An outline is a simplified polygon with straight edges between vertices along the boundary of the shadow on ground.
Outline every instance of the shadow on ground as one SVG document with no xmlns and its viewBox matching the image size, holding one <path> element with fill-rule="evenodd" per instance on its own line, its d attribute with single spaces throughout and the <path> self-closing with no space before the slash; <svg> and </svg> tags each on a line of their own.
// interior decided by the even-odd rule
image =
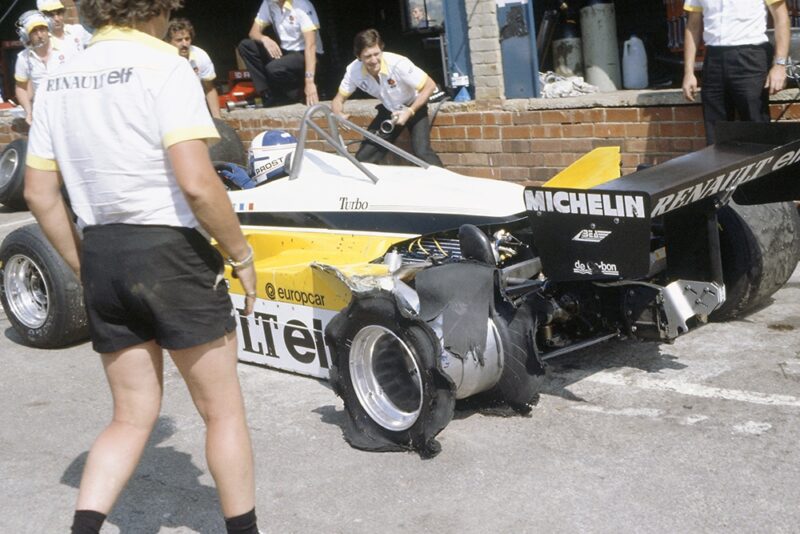
<svg viewBox="0 0 800 534">
<path fill-rule="evenodd" d="M 163 527 L 172 528 L 184 527 L 195 532 L 213 534 L 225 531 L 224 525 L 215 488 L 200 483 L 200 477 L 204 472 L 194 464 L 190 455 L 160 444 L 175 433 L 175 425 L 171 418 L 161 416 L 158 421 L 148 443 L 138 467 L 119 499 L 107 522 L 117 526 L 122 534 L 157 534 Z M 62 476 L 60 482 L 71 487 L 78 488 L 88 452 L 84 452 L 72 461 Z"/>
</svg>

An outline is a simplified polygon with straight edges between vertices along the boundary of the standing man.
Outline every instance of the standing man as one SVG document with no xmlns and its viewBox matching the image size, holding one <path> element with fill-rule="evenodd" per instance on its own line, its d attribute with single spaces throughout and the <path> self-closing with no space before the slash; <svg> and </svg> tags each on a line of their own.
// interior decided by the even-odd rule
<svg viewBox="0 0 800 534">
<path fill-rule="evenodd" d="M 294 102 L 304 102 L 311 107 L 319 101 L 315 80 L 318 55 L 324 54 L 319 34 L 319 22 L 315 9 L 309 0 L 262 0 L 259 10 L 247 37 L 239 43 L 238 50 L 251 75 L 256 90 L 261 96 L 266 107 Z M 263 29 L 272 25 L 279 41 L 275 41 L 262 33 Z"/>
<path fill-rule="evenodd" d="M 436 89 L 436 83 L 423 71 L 403 56 L 384 51 L 384 43 L 377 30 L 369 29 L 357 34 L 354 40 L 354 53 L 357 59 L 348 66 L 338 91 L 332 102 L 332 112 L 343 116 L 343 104 L 357 88 L 380 100 L 377 115 L 369 126 L 368 130 L 377 131 L 386 119 L 394 122 L 394 129 L 386 137 L 390 142 L 394 142 L 405 126 L 410 130 L 413 154 L 432 165 L 442 166 L 442 162 L 432 148 L 430 141 L 427 101 Z M 377 163 L 385 156 L 387 149 L 365 139 L 355 156 L 359 161 Z"/>
<path fill-rule="evenodd" d="M 237 369 L 236 317 L 223 276 L 223 258 L 198 229 L 202 228 L 218 242 L 245 294 L 243 314 L 250 315 L 257 295 L 253 251 L 244 236 L 225 190 L 210 161 L 206 140 L 218 137 L 194 72 L 173 46 L 163 42 L 171 11 L 181 6 L 181 0 L 81 0 L 82 15 L 97 30 L 88 48 L 50 76 L 39 92 L 28 148 L 24 197 L 47 238 L 81 280 L 93 347 L 100 355 L 113 399 L 113 418 L 91 446 L 81 480 L 71 533 L 96 534 L 139 462 L 160 411 L 163 392 L 163 350 L 167 351 L 181 374 L 206 427 L 206 460 L 216 486 L 228 533 L 257 534 L 252 450 Z M 84 233 L 81 240 L 72 219 L 72 211 Z M 62 182 L 69 195 L 71 212 L 62 194 Z"/>
<path fill-rule="evenodd" d="M 684 8 L 688 15 L 684 46 L 684 75 L 682 87 L 685 98 L 694 102 L 698 88 L 694 70 L 695 59 L 701 36 L 707 45 L 702 74 L 703 85 L 701 94 L 707 142 L 712 145 L 716 140 L 715 123 L 720 120 L 734 120 L 737 114 L 742 121 L 769 122 L 769 96 L 781 90 L 785 84 L 790 36 L 788 11 L 784 0 L 685 0 Z M 774 56 L 766 34 L 767 8 L 772 15 L 775 31 Z"/>
<path fill-rule="evenodd" d="M 91 38 L 91 34 L 85 30 L 83 26 L 79 24 L 64 24 L 65 7 L 60 0 L 37 0 L 37 9 L 45 15 L 50 21 L 50 25 L 51 39 L 56 40 L 63 49 L 68 50 L 80 51 L 84 49 Z"/>
<path fill-rule="evenodd" d="M 199 78 L 203 88 L 210 113 L 215 118 L 220 118 L 219 96 L 214 84 L 216 75 L 213 63 L 207 53 L 202 49 L 192 44 L 195 35 L 195 31 L 191 22 L 183 17 L 171 20 L 165 40 L 177 48 L 180 56 L 188 60 L 192 68 Z"/>
<path fill-rule="evenodd" d="M 16 24 L 18 34 L 25 48 L 18 54 L 15 65 L 15 94 L 18 103 L 22 106 L 26 113 L 26 121 L 29 126 L 32 121 L 32 112 L 34 96 L 42 80 L 47 74 L 66 61 L 76 51 L 65 48 L 62 43 L 50 37 L 47 18 L 39 11 L 31 10 L 22 14 Z"/>
</svg>

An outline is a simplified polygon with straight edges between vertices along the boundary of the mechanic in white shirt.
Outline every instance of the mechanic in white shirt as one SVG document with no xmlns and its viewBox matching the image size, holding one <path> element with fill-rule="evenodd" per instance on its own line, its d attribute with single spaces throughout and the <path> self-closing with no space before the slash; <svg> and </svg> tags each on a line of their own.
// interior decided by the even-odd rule
<svg viewBox="0 0 800 534">
<path fill-rule="evenodd" d="M 38 93 L 28 145 L 24 196 L 43 233 L 72 270 L 80 276 L 92 345 L 99 354 L 113 396 L 113 416 L 92 446 L 83 469 L 71 533 L 97 533 L 137 465 L 159 416 L 163 392 L 164 350 L 168 353 L 184 380 L 206 427 L 206 457 L 229 533 L 257 534 L 252 448 L 237 371 L 237 316 L 224 281 L 224 259 L 199 229 L 203 229 L 219 243 L 245 295 L 242 316 L 253 313 L 257 283 L 252 249 L 244 236 L 224 188 L 211 163 L 206 140 L 219 138 L 194 71 L 171 44 L 163 42 L 171 11 L 181 6 L 181 0 L 82 0 L 80 10 L 96 31 L 88 48 L 44 79 Z M 72 211 L 83 231 L 82 239 L 73 223 Z M 69 195 L 71 212 L 62 193 L 62 183 Z"/>
<path fill-rule="evenodd" d="M 788 10 L 784 0 L 685 0 L 684 9 L 687 13 L 684 47 L 684 74 L 682 87 L 685 98 L 692 102 L 698 90 L 698 83 L 694 71 L 695 58 L 702 34 L 706 47 L 702 73 L 702 103 L 707 141 L 711 145 L 716 141 L 715 123 L 720 120 L 733 121 L 737 116 L 744 121 L 769 122 L 769 95 L 780 91 L 785 84 L 790 35 Z M 768 9 L 772 16 L 775 30 L 774 54 L 766 34 Z"/>
<path fill-rule="evenodd" d="M 15 94 L 18 103 L 22 106 L 26 113 L 26 121 L 29 126 L 32 121 L 33 100 L 37 90 L 43 78 L 50 72 L 65 62 L 76 51 L 63 48 L 61 42 L 50 38 L 48 20 L 41 12 L 32 10 L 22 14 L 17 22 L 17 32 L 25 47 L 17 56 L 15 67 Z"/>
<path fill-rule="evenodd" d="M 57 41 L 62 49 L 73 49 L 76 51 L 80 51 L 84 49 L 91 38 L 91 34 L 80 24 L 64 24 L 65 7 L 60 0 L 37 0 L 37 9 L 50 19 L 50 25 L 51 39 Z"/>
<path fill-rule="evenodd" d="M 195 31 L 191 22 L 183 17 L 171 20 L 165 40 L 177 48 L 181 56 L 187 59 L 200 80 L 205 94 L 208 107 L 213 118 L 221 118 L 218 93 L 214 84 L 216 74 L 212 60 L 204 50 L 192 44 L 195 36 Z"/>
<path fill-rule="evenodd" d="M 247 67 L 256 90 L 261 95 L 265 107 L 303 101 L 310 106 L 319 101 L 315 80 L 318 60 L 317 56 L 324 53 L 319 34 L 320 25 L 316 10 L 309 0 L 263 0 L 249 32 L 248 38 L 241 41 L 238 47 L 239 54 Z M 261 32 L 268 26 L 272 26 L 280 42 L 275 41 Z"/>
<path fill-rule="evenodd" d="M 391 120 L 395 123 L 392 132 L 383 136 L 393 143 L 405 127 L 410 131 L 413 154 L 432 165 L 443 166 L 441 161 L 430 145 L 430 123 L 428 117 L 428 99 L 436 89 L 436 84 L 428 75 L 404 56 L 384 51 L 384 42 L 376 29 L 368 29 L 357 34 L 354 40 L 354 52 L 357 59 L 349 64 L 332 103 L 333 113 L 346 117 L 343 113 L 344 102 L 358 89 L 380 100 L 381 104 L 377 108 L 379 112 L 367 129 L 377 132 L 384 121 Z M 378 163 L 386 155 L 387 149 L 365 139 L 355 156 L 359 161 Z"/>
</svg>

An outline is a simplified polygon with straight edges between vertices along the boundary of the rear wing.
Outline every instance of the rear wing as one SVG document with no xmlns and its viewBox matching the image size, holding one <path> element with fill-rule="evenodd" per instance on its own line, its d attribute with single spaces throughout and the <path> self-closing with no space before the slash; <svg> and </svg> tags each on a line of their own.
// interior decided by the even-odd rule
<svg viewBox="0 0 800 534">
<path fill-rule="evenodd" d="M 610 279 L 639 279 L 647 276 L 650 266 L 650 236 L 654 219 L 665 216 L 665 220 L 693 215 L 700 211 L 713 213 L 732 198 L 743 205 L 800 199 L 800 123 L 718 123 L 718 142 L 714 145 L 588 189 L 573 189 L 546 187 L 526 187 L 524 194 L 534 236 L 534 243 L 540 254 L 543 268 L 551 279 L 561 280 Z M 703 234 L 707 228 L 697 228 Z"/>
</svg>

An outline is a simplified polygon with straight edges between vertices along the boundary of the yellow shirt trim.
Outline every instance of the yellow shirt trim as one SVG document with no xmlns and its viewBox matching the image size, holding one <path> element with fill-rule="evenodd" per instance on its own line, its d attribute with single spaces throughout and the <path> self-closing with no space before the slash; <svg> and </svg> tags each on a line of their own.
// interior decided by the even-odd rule
<svg viewBox="0 0 800 534">
<path fill-rule="evenodd" d="M 180 142 L 191 140 L 219 139 L 220 135 L 214 126 L 203 126 L 201 127 L 197 127 L 185 128 L 172 131 L 164 135 L 163 142 L 164 147 L 167 148 Z"/>
<path fill-rule="evenodd" d="M 426 73 L 425 75 L 418 85 L 415 88 L 417 92 L 421 91 L 423 87 L 424 87 L 428 80 L 428 77 Z"/>
<path fill-rule="evenodd" d="M 702 13 L 702 7 L 696 6 L 684 6 L 684 10 L 688 12 L 698 12 Z M 779 0 L 774 0 L 777 1 Z"/>
<path fill-rule="evenodd" d="M 34 155 L 29 152 L 26 156 L 26 165 L 31 168 L 43 171 L 51 171 L 56 172 L 59 170 L 58 165 L 56 161 L 39 157 Z"/>
<path fill-rule="evenodd" d="M 24 78 L 15 75 L 15 80 L 20 83 L 25 83 L 30 79 L 28 78 Z"/>
<path fill-rule="evenodd" d="M 104 26 L 95 32 L 88 46 L 90 46 L 98 42 L 109 41 L 122 41 L 137 42 L 166 53 L 178 55 L 178 48 L 145 33 L 131 28 L 111 26 Z"/>
<path fill-rule="evenodd" d="M 380 74 L 388 75 L 389 72 L 388 65 L 385 60 L 385 58 L 381 57 L 381 67 L 379 73 Z M 362 65 L 361 69 L 362 75 L 367 76 L 368 74 L 366 67 L 362 61 Z"/>
</svg>

